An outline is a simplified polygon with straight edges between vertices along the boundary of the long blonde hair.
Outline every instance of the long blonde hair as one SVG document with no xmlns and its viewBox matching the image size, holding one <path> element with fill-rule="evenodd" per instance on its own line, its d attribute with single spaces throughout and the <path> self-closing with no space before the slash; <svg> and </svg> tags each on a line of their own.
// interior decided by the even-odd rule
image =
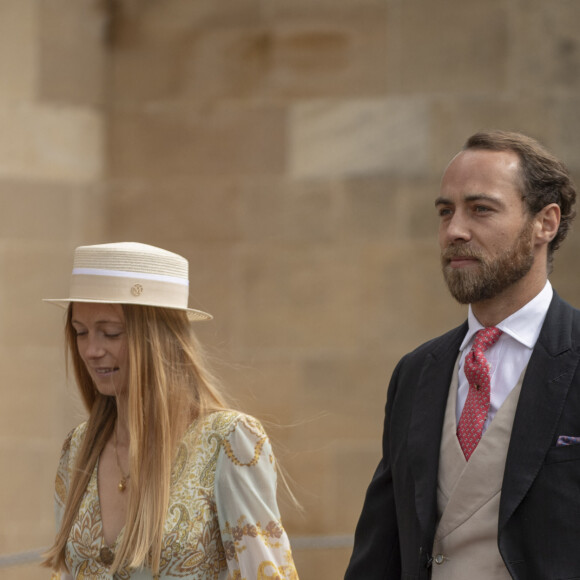
<svg viewBox="0 0 580 580">
<path fill-rule="evenodd" d="M 171 470 L 178 443 L 193 419 L 227 407 L 216 380 L 209 371 L 200 345 L 194 334 L 186 314 L 178 310 L 138 305 L 122 305 L 128 342 L 129 368 L 128 424 L 130 435 L 129 460 L 130 469 L 128 505 L 124 533 L 110 570 L 113 575 L 122 565 L 136 568 L 146 565 L 155 573 L 159 572 L 164 524 L 169 503 Z M 77 457 L 66 500 L 62 522 L 54 544 L 46 555 L 45 565 L 54 569 L 64 569 L 67 540 L 98 458 L 113 432 L 117 416 L 116 399 L 98 392 L 78 352 L 75 332 L 72 323 L 72 304 L 68 311 L 65 333 L 67 349 L 81 396 L 89 413 L 86 432 Z"/>
</svg>

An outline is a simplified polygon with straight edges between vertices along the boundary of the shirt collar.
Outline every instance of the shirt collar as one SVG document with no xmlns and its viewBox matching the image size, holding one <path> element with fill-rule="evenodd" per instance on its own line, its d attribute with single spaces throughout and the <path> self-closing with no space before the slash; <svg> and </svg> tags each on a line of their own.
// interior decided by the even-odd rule
<svg viewBox="0 0 580 580">
<path fill-rule="evenodd" d="M 546 315 L 553 296 L 553 290 L 549 281 L 547 281 L 542 291 L 520 309 L 496 325 L 501 331 L 510 336 L 523 345 L 528 348 L 533 348 L 538 338 Z M 468 330 L 460 348 L 460 352 L 464 350 L 478 331 L 484 328 L 473 313 L 471 305 L 469 305 L 468 314 Z"/>
</svg>

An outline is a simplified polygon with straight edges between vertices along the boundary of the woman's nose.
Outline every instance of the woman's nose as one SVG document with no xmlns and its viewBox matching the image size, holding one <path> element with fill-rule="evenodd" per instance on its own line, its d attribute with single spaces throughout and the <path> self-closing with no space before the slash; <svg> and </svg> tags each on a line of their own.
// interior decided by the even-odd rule
<svg viewBox="0 0 580 580">
<path fill-rule="evenodd" d="M 85 355 L 88 358 L 99 358 L 104 355 L 105 350 L 100 340 L 96 337 L 88 337 L 86 342 Z"/>
</svg>

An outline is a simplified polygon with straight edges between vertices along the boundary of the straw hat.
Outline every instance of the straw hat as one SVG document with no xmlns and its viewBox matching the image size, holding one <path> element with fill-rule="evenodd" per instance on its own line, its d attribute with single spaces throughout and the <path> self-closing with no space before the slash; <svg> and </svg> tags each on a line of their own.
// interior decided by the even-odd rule
<svg viewBox="0 0 580 580">
<path fill-rule="evenodd" d="M 70 298 L 44 300 L 66 308 L 71 302 L 105 303 L 120 304 L 135 304 L 167 308 L 186 311 L 189 319 L 195 321 L 212 319 L 212 315 L 202 311 L 188 308 L 189 281 L 188 276 L 188 261 L 180 255 L 149 245 L 131 242 L 124 242 L 77 247 L 75 251 L 73 268 L 70 285 Z"/>
</svg>

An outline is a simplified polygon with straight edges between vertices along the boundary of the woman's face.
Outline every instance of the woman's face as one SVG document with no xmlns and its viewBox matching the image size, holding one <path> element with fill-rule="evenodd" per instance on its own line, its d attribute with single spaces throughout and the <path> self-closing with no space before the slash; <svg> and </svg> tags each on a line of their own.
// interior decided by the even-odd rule
<svg viewBox="0 0 580 580">
<path fill-rule="evenodd" d="M 107 396 L 126 396 L 128 388 L 128 344 L 123 311 L 121 305 L 111 304 L 83 303 L 73 303 L 71 322 L 76 334 L 76 341 L 79 354 L 83 361 L 99 392 Z"/>
</svg>

